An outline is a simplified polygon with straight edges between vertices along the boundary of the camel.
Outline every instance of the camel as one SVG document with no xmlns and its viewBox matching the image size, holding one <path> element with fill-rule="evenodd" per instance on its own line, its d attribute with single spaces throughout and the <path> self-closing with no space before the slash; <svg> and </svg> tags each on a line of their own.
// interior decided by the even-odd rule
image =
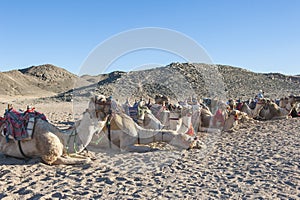
<svg viewBox="0 0 300 200">
<path fill-rule="evenodd" d="M 258 100 L 254 109 L 250 109 L 250 108 L 247 103 L 244 102 L 242 106 L 240 111 L 245 112 L 250 118 L 254 118 L 258 117 L 260 112 L 263 108 L 263 107 L 266 103 L 266 100 L 263 98 L 262 98 Z"/>
<path fill-rule="evenodd" d="M 133 121 L 129 116 L 122 112 L 115 112 L 111 110 L 110 103 L 103 95 L 97 101 L 96 108 L 94 109 L 99 110 L 98 115 L 102 121 L 108 118 L 108 126 L 104 127 L 100 133 L 94 135 L 91 143 L 87 147 L 88 150 L 97 151 L 101 149 L 120 150 L 122 152 L 126 151 L 133 152 L 146 152 L 152 150 L 150 147 L 141 145 L 149 144 L 153 142 L 164 142 L 179 148 L 184 149 L 188 149 L 192 146 L 194 146 L 197 141 L 196 138 L 185 134 L 182 134 L 172 130 L 166 130 L 162 129 L 156 130 L 143 128 Z"/>
<path fill-rule="evenodd" d="M 210 127 L 212 116 L 213 118 L 213 114 L 210 111 L 208 107 L 202 107 L 201 112 L 201 116 L 200 127 L 208 127 L 206 128 Z"/>
<path fill-rule="evenodd" d="M 215 116 L 210 111 L 208 107 L 202 104 L 197 105 L 196 103 L 196 105 L 188 106 L 183 106 L 183 110 L 187 110 L 184 112 L 186 113 L 178 114 L 177 110 L 176 112 L 173 111 L 169 112 L 171 117 L 168 119 L 170 119 L 168 124 L 170 125 L 171 130 L 179 130 L 178 128 L 183 126 L 187 127 L 192 123 L 195 132 L 202 131 L 213 131 L 214 128 L 216 128 L 224 130 L 228 130 L 233 127 L 236 122 L 236 117 L 232 117 L 236 115 L 235 113 L 228 116 L 229 117 L 225 116 L 224 117 L 224 123 L 220 124 L 215 124 L 213 123 Z M 223 111 L 226 112 L 227 107 L 223 102 Z M 145 115 L 145 119 L 149 116 Z M 157 122 L 155 126 L 159 126 Z M 224 115 L 227 115 L 227 113 L 224 113 Z M 186 131 L 186 128 L 184 131 L 180 131 L 182 132 Z"/>
<path fill-rule="evenodd" d="M 150 109 L 154 116 L 164 125 L 165 129 L 169 129 L 170 123 L 169 125 L 170 120 L 169 122 L 170 115 L 170 111 L 166 109 L 167 108 L 163 105 L 159 104 L 157 104 L 156 103 L 152 105 Z"/>
<path fill-rule="evenodd" d="M 169 102 L 169 101 L 168 97 L 164 95 L 159 94 L 155 96 L 155 104 L 161 104 L 162 106 L 163 103 L 168 104 Z"/>
<path fill-rule="evenodd" d="M 228 102 L 228 104 L 231 110 L 235 110 L 237 106 L 237 102 L 235 100 L 231 99 L 229 99 Z"/>
<path fill-rule="evenodd" d="M 291 113 L 294 108 L 295 104 L 294 105 L 290 103 L 290 101 L 285 102 L 279 104 L 284 107 L 281 107 L 279 106 L 275 103 L 271 101 L 267 101 L 266 105 L 264 106 L 267 108 L 263 109 L 266 111 L 260 113 L 261 117 L 266 120 L 277 119 L 287 118 Z"/>
<path fill-rule="evenodd" d="M 181 122 L 182 111 L 181 107 L 175 106 L 170 106 L 172 107 L 172 111 L 166 110 L 164 106 L 159 104 L 155 104 L 151 107 L 156 116 L 158 117 L 155 117 L 151 110 L 146 106 L 142 105 L 140 106 L 139 104 L 139 113 L 138 111 L 135 117 L 134 117 L 137 124 L 142 127 L 146 129 L 157 129 L 178 130 L 182 123 Z M 127 100 L 122 106 L 124 110 L 122 111 L 126 114 L 130 116 L 129 111 L 130 105 Z M 185 110 L 184 113 L 188 113 Z"/>
<path fill-rule="evenodd" d="M 160 129 L 164 129 L 166 127 L 152 114 L 151 110 L 147 109 L 145 109 L 143 113 L 139 119 L 140 123 L 141 121 L 144 122 L 139 124 L 139 125 L 144 128 L 147 129 L 152 129 L 156 130 Z"/>
<path fill-rule="evenodd" d="M 172 110 L 165 110 L 163 106 L 158 104 L 154 104 L 151 108 L 151 110 L 146 112 L 145 119 L 146 120 L 148 124 L 152 124 L 152 126 L 147 126 L 147 128 L 162 127 L 162 125 L 164 129 L 173 130 L 178 130 L 182 126 L 184 122 L 183 122 L 185 119 L 185 124 L 189 126 L 189 130 L 190 129 L 192 124 L 194 130 L 198 130 L 198 126 L 194 127 L 193 125 L 194 125 L 193 121 L 197 120 L 200 116 L 200 112 L 198 112 L 194 111 L 196 105 L 191 106 L 189 105 L 183 106 L 175 105 L 171 105 L 170 103 L 170 109 Z M 153 115 L 151 111 L 153 111 L 157 115 Z M 152 118 L 156 118 L 160 121 L 158 122 L 154 119 Z M 142 127 L 146 128 L 146 125 Z"/>
<path fill-rule="evenodd" d="M 163 124 L 157 119 L 155 117 L 151 112 L 145 112 L 145 116 L 144 120 L 148 125 L 143 127 L 145 128 L 152 129 L 165 129 L 177 131 L 178 133 L 182 133 L 193 134 L 192 125 L 192 107 L 190 106 L 185 106 L 183 107 L 176 107 L 171 111 L 169 111 L 169 113 L 168 122 L 169 126 L 163 126 Z"/>
<path fill-rule="evenodd" d="M 228 106 L 223 102 L 219 102 L 218 104 L 218 108 L 216 111 L 215 115 L 212 114 L 207 106 L 203 105 L 202 104 L 201 112 L 200 117 L 201 115 L 201 119 L 199 123 L 200 131 L 207 132 L 214 132 L 218 130 L 226 131 L 230 129 L 235 126 L 240 118 L 236 117 L 238 116 L 236 115 L 245 116 L 239 113 L 241 112 L 235 110 L 231 111 L 227 110 Z"/>
<path fill-rule="evenodd" d="M 290 95 L 289 98 L 289 102 L 292 103 L 300 103 L 300 96 Z"/>
<path fill-rule="evenodd" d="M 300 113 L 299 109 L 300 103 L 300 96 L 290 95 L 289 98 L 288 102 L 289 102 L 292 107 L 293 107 L 290 114 L 293 118 L 296 117 L 300 117 Z"/>
<path fill-rule="evenodd" d="M 103 121 L 99 121 L 96 117 L 95 110 L 87 109 L 83 114 L 82 119 L 76 122 L 74 126 L 67 130 L 63 131 L 59 129 L 47 121 L 37 118 L 35 122 L 32 139 L 18 142 L 12 139 L 7 140 L 7 138 L 0 133 L 0 152 L 6 155 L 21 158 L 27 158 L 40 157 L 45 163 L 50 165 L 61 164 L 80 164 L 88 162 L 90 160 L 82 156 L 76 155 L 72 157 L 68 156 L 83 151 L 90 142 L 94 133 L 100 132 L 105 125 L 105 118 Z M 2 134 L 5 124 L 3 123 L 0 128 Z"/>
</svg>

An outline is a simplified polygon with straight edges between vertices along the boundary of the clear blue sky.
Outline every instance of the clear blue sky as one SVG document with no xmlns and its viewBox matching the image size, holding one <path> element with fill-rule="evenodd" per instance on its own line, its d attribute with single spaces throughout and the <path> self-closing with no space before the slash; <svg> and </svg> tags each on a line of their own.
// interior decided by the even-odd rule
<svg viewBox="0 0 300 200">
<path fill-rule="evenodd" d="M 189 0 L 185 1 L 173 0 L 129 0 L 125 1 L 105 0 L 89 0 L 83 1 L 77 0 L 53 0 L 49 1 L 31 0 L 0 0 L 0 71 L 4 71 L 48 63 L 64 68 L 74 73 L 78 73 L 82 64 L 92 50 L 98 45 L 107 39 L 121 32 L 136 28 L 149 27 L 159 27 L 178 31 L 192 38 L 205 49 L 214 62 L 218 64 L 226 64 L 241 67 L 257 72 L 281 72 L 287 74 L 300 74 L 299 60 L 300 56 L 300 0 Z M 126 58 L 121 58 L 115 62 L 115 69 L 127 70 L 149 63 L 168 64 L 172 61 L 182 61 L 175 56 L 156 52 L 147 51 L 130 55 Z"/>
</svg>

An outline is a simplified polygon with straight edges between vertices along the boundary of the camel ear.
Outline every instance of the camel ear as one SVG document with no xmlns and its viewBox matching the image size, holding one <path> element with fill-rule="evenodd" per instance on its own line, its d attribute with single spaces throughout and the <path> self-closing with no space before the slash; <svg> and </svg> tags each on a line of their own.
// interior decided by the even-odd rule
<svg viewBox="0 0 300 200">
<path fill-rule="evenodd" d="M 91 110 L 95 110 L 95 98 L 93 95 L 90 99 L 88 109 Z"/>
</svg>

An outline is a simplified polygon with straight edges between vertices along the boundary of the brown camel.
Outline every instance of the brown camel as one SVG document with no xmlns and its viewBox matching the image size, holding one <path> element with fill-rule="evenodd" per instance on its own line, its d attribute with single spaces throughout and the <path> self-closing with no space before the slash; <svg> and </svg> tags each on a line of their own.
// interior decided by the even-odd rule
<svg viewBox="0 0 300 200">
<path fill-rule="evenodd" d="M 268 120 L 275 119 L 279 119 L 286 118 L 290 115 L 296 104 L 291 104 L 290 102 L 286 103 L 284 103 L 284 107 L 281 107 L 279 106 L 275 103 L 271 101 L 268 101 L 265 107 L 266 107 L 264 112 L 260 113 L 263 119 Z M 281 105 L 283 105 L 282 103 Z"/>
</svg>

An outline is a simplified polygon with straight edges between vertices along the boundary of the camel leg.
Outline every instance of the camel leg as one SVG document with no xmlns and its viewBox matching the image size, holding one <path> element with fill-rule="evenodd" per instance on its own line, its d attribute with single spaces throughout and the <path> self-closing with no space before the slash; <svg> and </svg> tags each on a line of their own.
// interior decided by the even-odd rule
<svg viewBox="0 0 300 200">
<path fill-rule="evenodd" d="M 85 156 L 74 153 L 70 154 L 68 154 L 69 157 L 74 158 L 83 159 L 87 159 L 87 157 Z"/>
<path fill-rule="evenodd" d="M 150 148 L 152 147 L 143 146 L 139 146 L 132 145 L 128 146 L 121 148 L 121 151 L 134 152 L 143 153 L 148 152 L 154 149 Z"/>
<path fill-rule="evenodd" d="M 140 145 L 135 146 L 135 144 L 137 144 L 138 139 L 134 137 L 129 136 L 124 134 L 123 136 L 124 136 L 120 142 L 120 147 L 121 151 L 136 152 L 142 153 L 147 152 L 152 150 L 152 148 L 145 146 L 138 146 Z"/>
<path fill-rule="evenodd" d="M 88 158 L 83 158 L 85 159 L 80 158 L 64 157 L 58 157 L 57 160 L 52 163 L 54 165 L 64 164 L 65 165 L 75 165 L 86 164 L 90 162 L 91 160 Z"/>
<path fill-rule="evenodd" d="M 211 128 L 201 127 L 200 130 L 202 132 L 215 133 L 219 133 L 222 131 L 219 129 L 215 128 Z"/>
</svg>

